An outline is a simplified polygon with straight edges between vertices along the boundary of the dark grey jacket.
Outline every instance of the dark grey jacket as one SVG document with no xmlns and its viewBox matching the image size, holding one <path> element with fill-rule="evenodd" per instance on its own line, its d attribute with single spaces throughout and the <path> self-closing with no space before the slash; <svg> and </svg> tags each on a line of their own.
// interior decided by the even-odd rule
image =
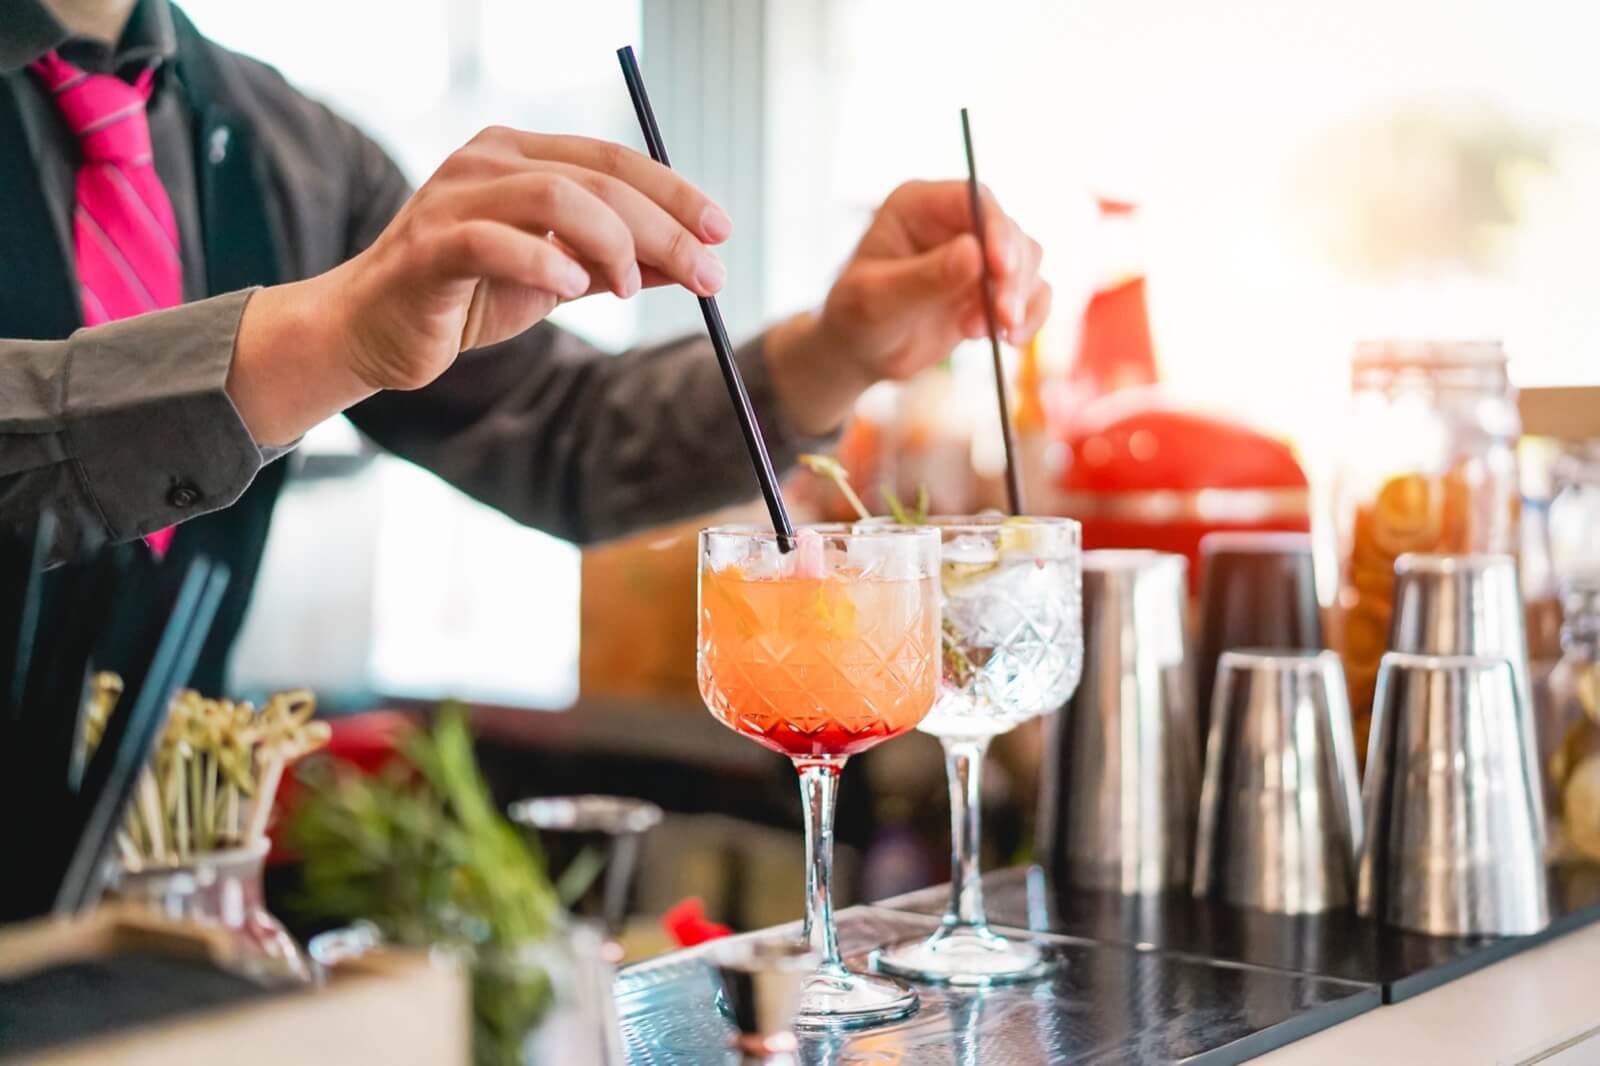
<svg viewBox="0 0 1600 1066">
<path fill-rule="evenodd" d="M 188 306 L 69 335 L 77 319 L 40 329 L 34 287 L 60 288 L 77 316 L 69 237 L 76 146 L 25 65 L 66 38 L 39 0 L 0 0 L 0 112 L 14 107 L 22 138 L 0 135 L 0 154 L 26 167 L 0 168 L 0 339 L 0 378 L 0 524 L 47 506 L 98 524 L 113 539 L 128 539 L 235 502 L 271 457 L 256 448 L 223 391 L 239 318 L 250 291 L 226 293 L 208 281 L 207 224 L 193 171 L 241 149 L 239 128 L 248 128 L 280 282 L 325 272 L 371 243 L 412 191 L 394 162 L 357 128 L 298 92 L 271 68 L 194 36 L 215 79 L 197 100 L 192 76 L 182 88 L 165 76 L 150 110 L 158 164 L 173 199 L 182 235 Z M 438 382 L 418 392 L 381 394 L 348 413 L 357 427 L 383 448 L 417 463 L 518 520 L 578 542 L 602 539 L 753 495 L 756 487 L 709 344 L 697 337 L 611 356 L 548 324 L 505 343 L 465 354 Z M 72 60 L 98 66 L 176 58 L 184 19 L 164 0 L 142 0 L 116 54 L 97 59 L 80 41 Z M 738 357 L 777 462 L 786 464 L 803 445 L 781 423 L 759 340 L 742 348 Z M 59 248 L 48 264 L 34 246 L 41 200 Z M 211 104 L 223 105 L 237 123 L 207 132 L 196 125 Z M 9 188 L 32 175 L 37 189 Z"/>
<path fill-rule="evenodd" d="M 304 278 L 328 270 L 371 243 L 411 191 L 392 159 L 355 127 L 293 89 L 271 68 L 208 42 L 168 0 L 141 0 L 115 51 L 69 38 L 38 0 L 0 0 L 0 526 L 19 524 L 48 507 L 64 519 L 55 557 L 67 557 L 86 533 L 123 541 L 180 522 L 172 554 L 204 554 L 225 561 L 234 576 L 194 684 L 220 693 L 226 655 L 245 613 L 285 466 L 256 446 L 224 391 L 239 320 L 252 287 Z M 463 491 L 528 524 L 578 542 L 602 539 L 755 495 L 756 487 L 709 344 L 694 338 L 610 356 L 549 325 L 540 325 L 509 342 L 464 354 L 435 384 L 416 392 L 380 394 L 348 412 L 356 426 L 384 449 L 425 466 Z M 162 71 L 149 111 L 157 167 L 174 201 L 184 262 L 185 306 L 83 330 L 70 242 L 76 145 L 25 66 L 52 47 L 84 67 L 105 71 L 159 59 Z M 737 355 L 778 465 L 818 442 L 799 440 L 781 422 L 759 338 Z"/>
</svg>

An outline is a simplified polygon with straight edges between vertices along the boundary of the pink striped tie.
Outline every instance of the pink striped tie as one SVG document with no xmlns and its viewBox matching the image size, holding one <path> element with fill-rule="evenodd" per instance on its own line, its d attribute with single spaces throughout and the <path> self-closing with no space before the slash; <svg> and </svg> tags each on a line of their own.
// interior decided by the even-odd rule
<svg viewBox="0 0 1600 1066">
<path fill-rule="evenodd" d="M 146 69 L 132 85 L 115 76 L 91 74 L 50 53 L 29 67 L 49 91 L 80 144 L 81 160 L 77 175 L 74 238 L 84 322 L 90 326 L 173 306 L 182 302 L 182 277 L 177 228 L 171 202 L 154 166 L 146 106 L 152 87 L 154 69 Z M 174 531 L 166 528 L 145 538 L 158 557 L 168 548 Z"/>
</svg>

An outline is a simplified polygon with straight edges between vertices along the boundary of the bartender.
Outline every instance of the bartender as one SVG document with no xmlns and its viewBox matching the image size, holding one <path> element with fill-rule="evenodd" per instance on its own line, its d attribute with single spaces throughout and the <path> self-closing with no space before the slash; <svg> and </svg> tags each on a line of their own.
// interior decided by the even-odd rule
<svg viewBox="0 0 1600 1066">
<path fill-rule="evenodd" d="M 520 521 L 581 544 L 702 512 L 750 494 L 754 485 L 714 357 L 703 337 L 609 355 L 542 320 L 561 302 L 604 291 L 629 299 L 644 287 L 673 284 L 710 296 L 727 280 L 714 246 L 731 236 L 733 221 L 684 178 L 623 146 L 585 138 L 488 128 L 448 158 L 419 190 L 361 130 L 293 88 L 271 67 L 213 44 L 168 0 L 0 0 L 0 418 L 0 526 L 22 526 L 46 508 L 60 517 L 56 560 L 92 538 L 145 541 L 179 559 L 200 552 L 228 563 L 233 580 L 194 683 L 220 692 L 227 651 L 242 621 L 287 466 L 275 461 L 315 424 L 343 411 L 368 438 Z M 867 385 L 914 374 L 981 332 L 980 257 L 962 181 L 906 183 L 888 196 L 820 308 L 774 324 L 736 355 L 778 465 L 833 434 Z M 985 205 L 1000 325 L 1014 342 L 1031 337 L 1047 314 L 1051 290 L 1039 277 L 1040 247 L 992 202 Z"/>
</svg>

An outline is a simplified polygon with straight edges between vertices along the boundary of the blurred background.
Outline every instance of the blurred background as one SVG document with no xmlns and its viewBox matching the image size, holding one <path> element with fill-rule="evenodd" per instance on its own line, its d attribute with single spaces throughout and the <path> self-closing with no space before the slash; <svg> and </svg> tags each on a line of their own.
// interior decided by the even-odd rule
<svg viewBox="0 0 1600 1066">
<path fill-rule="evenodd" d="M 481 126 L 496 123 L 640 143 L 613 51 L 636 43 L 676 166 L 722 201 L 736 221 L 723 309 L 736 335 L 818 301 L 876 205 L 901 180 L 963 173 L 957 108 L 971 107 L 983 178 L 1047 249 L 1045 272 L 1057 290 L 1053 320 L 1020 369 L 1035 384 L 1039 419 L 1053 418 L 1051 381 L 1080 349 L 1093 298 L 1134 277 L 1158 376 L 1186 405 L 1250 425 L 1289 447 L 1317 490 L 1334 461 L 1353 343 L 1369 336 L 1465 336 L 1503 339 L 1518 386 L 1600 384 L 1600 195 L 1600 66 L 1592 58 L 1600 14 L 1574 0 L 1402 0 L 1056 3 L 1039 0 L 423 0 L 281 0 L 269 6 L 190 0 L 184 6 L 207 35 L 260 58 L 373 133 L 417 183 Z M 295 488 L 281 509 L 255 614 L 234 668 L 236 689 L 313 684 L 333 706 L 458 695 L 518 712 L 568 708 L 578 699 L 682 707 L 715 732 L 692 692 L 692 549 L 673 531 L 590 553 L 514 525 L 401 462 L 373 456 L 341 422 L 308 441 Z M 874 393 L 862 402 L 870 424 L 892 424 L 913 396 L 927 432 L 961 444 L 920 478 L 982 483 L 1001 463 L 981 344 L 900 394 Z M 664 291 L 626 303 L 601 296 L 559 310 L 560 324 L 614 349 L 700 327 L 693 300 Z M 762 778 L 765 754 L 730 736 L 743 770 Z M 915 761 L 929 752 L 908 742 L 882 750 Z M 673 605 L 665 617 L 628 609 L 655 600 Z M 896 818 L 879 809 L 868 836 Z"/>
</svg>

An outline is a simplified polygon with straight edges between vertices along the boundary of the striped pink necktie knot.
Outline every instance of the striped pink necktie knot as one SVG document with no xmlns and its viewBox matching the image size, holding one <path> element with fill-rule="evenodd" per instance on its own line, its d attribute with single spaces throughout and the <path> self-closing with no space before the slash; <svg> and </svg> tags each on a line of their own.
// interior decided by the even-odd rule
<svg viewBox="0 0 1600 1066">
<path fill-rule="evenodd" d="M 66 124 L 78 140 L 80 152 L 73 223 L 75 252 L 84 323 L 91 326 L 177 305 L 182 302 L 182 276 L 177 226 L 171 201 L 154 166 L 147 110 L 154 77 L 153 68 L 145 70 L 132 84 L 114 76 L 88 73 L 51 52 L 29 67 L 50 94 Z M 172 537 L 169 529 L 146 538 L 159 553 Z"/>
<path fill-rule="evenodd" d="M 147 164 L 152 162 L 151 142 L 145 110 L 152 89 L 154 69 L 146 69 L 132 85 L 115 76 L 90 74 L 50 53 L 33 66 L 79 143 L 84 161 Z"/>
</svg>

